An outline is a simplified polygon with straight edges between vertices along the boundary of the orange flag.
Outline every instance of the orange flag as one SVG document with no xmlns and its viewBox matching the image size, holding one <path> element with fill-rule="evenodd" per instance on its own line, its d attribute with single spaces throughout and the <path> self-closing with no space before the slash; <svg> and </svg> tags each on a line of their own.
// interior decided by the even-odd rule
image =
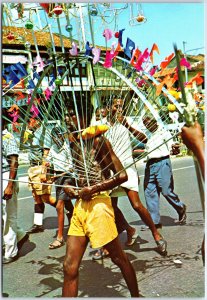
<svg viewBox="0 0 207 300">
<path fill-rule="evenodd" d="M 141 51 L 137 48 L 133 51 L 133 55 L 131 59 L 130 64 L 135 67 L 135 65 L 138 59 L 138 58 L 141 53 Z M 136 60 L 136 61 L 135 63 L 135 58 Z"/>
<path fill-rule="evenodd" d="M 14 104 L 6 111 L 11 112 L 15 111 L 13 110 L 19 111 L 19 107 L 15 104 Z"/>
<path fill-rule="evenodd" d="M 167 89 L 171 88 L 176 80 L 174 79 L 176 78 L 171 78 L 170 75 L 168 75 L 164 78 L 163 82 L 166 84 L 167 88 Z"/>
<path fill-rule="evenodd" d="M 114 57 L 113 55 L 114 61 L 116 61 L 116 57 L 118 54 L 120 50 L 121 52 L 122 47 L 121 46 L 119 42 L 114 52 Z"/>
<path fill-rule="evenodd" d="M 163 82 L 160 83 L 160 84 L 156 86 L 156 96 L 159 96 L 161 92 L 162 88 L 165 83 Z"/>
<path fill-rule="evenodd" d="M 204 80 L 203 79 L 201 76 L 201 75 L 200 71 L 197 75 L 192 78 L 191 79 L 186 85 L 193 85 L 191 84 L 195 81 L 197 85 L 198 85 L 202 84 Z"/>
<path fill-rule="evenodd" d="M 162 63 L 161 61 L 160 68 L 166 68 L 166 67 L 170 62 L 174 56 L 174 53 L 172 53 L 172 54 L 165 58 L 165 59 Z"/>
<path fill-rule="evenodd" d="M 153 62 L 153 52 L 155 51 L 159 54 L 160 54 L 159 49 L 157 45 L 157 44 L 154 43 L 150 52 L 150 57 L 152 64 Z"/>
</svg>

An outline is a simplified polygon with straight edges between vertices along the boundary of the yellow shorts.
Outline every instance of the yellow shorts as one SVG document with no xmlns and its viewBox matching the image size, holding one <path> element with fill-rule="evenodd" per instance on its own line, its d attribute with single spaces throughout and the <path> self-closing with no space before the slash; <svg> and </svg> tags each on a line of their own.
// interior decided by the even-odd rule
<svg viewBox="0 0 207 300">
<path fill-rule="evenodd" d="M 70 227 L 69 228 L 68 235 L 77 236 L 86 236 L 89 238 L 92 248 L 98 248 L 103 246 L 115 239 L 118 235 L 117 229 L 115 224 L 114 211 L 111 203 L 111 199 L 106 192 L 103 192 L 98 195 L 93 197 L 90 201 L 84 201 L 80 199 L 76 201 L 74 209 Z"/>
<path fill-rule="evenodd" d="M 52 187 L 51 185 L 46 185 L 41 183 L 41 180 L 42 176 L 46 176 L 45 169 L 45 167 L 41 165 L 39 166 L 30 167 L 28 170 L 28 182 L 29 180 L 28 186 L 30 190 L 35 191 L 36 194 L 39 195 L 49 194 L 50 196 Z M 36 183 L 31 183 L 34 182 Z"/>
</svg>

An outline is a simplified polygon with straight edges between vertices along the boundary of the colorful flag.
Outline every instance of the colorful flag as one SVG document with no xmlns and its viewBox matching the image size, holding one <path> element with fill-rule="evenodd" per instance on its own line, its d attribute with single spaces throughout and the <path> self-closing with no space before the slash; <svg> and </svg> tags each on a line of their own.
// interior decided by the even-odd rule
<svg viewBox="0 0 207 300">
<path fill-rule="evenodd" d="M 160 54 L 159 49 L 157 45 L 157 44 L 154 43 L 150 52 L 150 59 L 153 65 L 153 58 L 154 60 L 153 56 L 153 52 L 155 51 L 159 54 Z"/>
<path fill-rule="evenodd" d="M 132 55 L 132 52 L 135 48 L 135 43 L 129 38 L 127 38 L 126 47 L 124 48 L 124 52 L 127 57 L 131 59 Z"/>
<path fill-rule="evenodd" d="M 105 36 L 106 41 L 110 40 L 113 36 L 113 32 L 109 29 L 105 29 L 103 33 L 104 38 Z"/>
<path fill-rule="evenodd" d="M 165 60 L 161 62 L 160 67 L 161 68 L 163 69 L 166 68 L 166 67 L 170 62 L 174 56 L 174 53 L 171 54 L 167 57 L 165 57 Z"/>
</svg>

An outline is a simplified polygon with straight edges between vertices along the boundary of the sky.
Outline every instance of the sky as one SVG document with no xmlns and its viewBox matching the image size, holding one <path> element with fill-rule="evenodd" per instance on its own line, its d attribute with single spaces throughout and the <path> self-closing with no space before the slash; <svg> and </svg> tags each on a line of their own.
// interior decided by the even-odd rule
<svg viewBox="0 0 207 300">
<path fill-rule="evenodd" d="M 143 52 L 147 47 L 150 52 L 153 43 L 156 43 L 160 51 L 160 54 L 154 53 L 154 64 L 159 64 L 167 56 L 173 52 L 173 43 L 176 43 L 178 49 L 184 50 L 183 42 L 185 42 L 185 49 L 187 53 L 192 55 L 203 54 L 205 53 L 204 27 L 204 3 L 200 3 L 196 2 L 192 3 L 181 2 L 173 3 L 143 3 L 133 3 L 133 17 L 130 13 L 131 9 L 131 3 L 128 1 L 128 8 L 121 10 L 117 10 L 119 13 L 116 19 L 116 25 L 113 19 L 113 11 L 110 10 L 106 11 L 107 8 L 100 4 L 98 4 L 98 8 L 99 12 L 98 16 L 91 17 L 93 25 L 94 39 L 96 45 L 105 46 L 106 44 L 103 32 L 106 28 L 113 30 L 114 32 L 125 28 L 123 35 L 123 45 L 125 46 L 127 38 L 128 37 L 135 42 L 136 48 L 137 46 Z M 79 39 L 78 32 L 81 33 L 81 29 L 80 18 L 70 16 L 70 20 L 74 30 L 72 32 L 74 39 Z M 130 26 L 129 22 L 132 17 L 135 18 L 141 9 L 147 20 L 146 22 L 136 26 Z M 86 37 L 86 41 L 92 42 L 91 34 L 90 34 L 88 17 L 85 17 L 84 22 L 84 28 Z M 60 19 L 62 34 L 68 36 L 68 34 L 65 30 L 66 21 L 64 14 L 60 15 Z M 52 30 L 58 32 L 57 20 L 53 18 L 48 18 L 50 23 L 52 24 Z M 115 8 L 126 7 L 125 3 L 114 3 L 111 5 Z M 114 37 L 108 41 L 107 46 L 110 48 L 112 43 L 117 43 L 117 39 Z M 45 17 L 42 11 L 40 15 L 43 27 L 46 24 Z M 83 12 L 83 16 L 87 8 L 87 3 L 84 3 Z M 34 15 L 33 13 L 34 23 L 38 24 L 35 13 Z M 109 16 L 103 20 L 104 15 Z M 21 25 L 16 22 L 17 26 Z M 26 16 L 24 20 L 28 19 Z M 198 50 L 192 50 L 198 48 Z"/>
<path fill-rule="evenodd" d="M 146 22 L 140 25 L 131 27 L 129 24 L 129 11 L 124 11 L 120 16 L 118 21 L 120 29 L 125 28 L 123 35 L 123 41 L 126 41 L 127 37 L 133 40 L 138 48 L 141 50 L 148 48 L 150 50 L 153 43 L 157 44 L 160 51 L 160 55 L 155 53 L 154 56 L 155 63 L 160 61 L 173 52 L 173 43 L 177 44 L 178 49 L 183 50 L 183 41 L 186 42 L 185 47 L 188 54 L 195 54 L 204 53 L 204 48 L 205 44 L 204 37 L 204 3 L 142 3 L 142 9 L 147 20 Z M 203 48 L 196 51 L 188 51 L 196 48 Z M 103 38 L 99 37 L 103 44 Z M 136 12 L 134 8 L 134 16 Z"/>
</svg>

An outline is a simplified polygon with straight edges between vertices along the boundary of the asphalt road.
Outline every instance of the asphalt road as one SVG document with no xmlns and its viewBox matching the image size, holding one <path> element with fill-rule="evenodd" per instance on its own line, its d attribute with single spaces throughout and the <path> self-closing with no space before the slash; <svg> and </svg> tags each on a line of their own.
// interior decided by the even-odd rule
<svg viewBox="0 0 207 300">
<path fill-rule="evenodd" d="M 137 228 L 139 236 L 135 244 L 130 247 L 125 247 L 126 233 L 121 234 L 120 238 L 124 249 L 127 253 L 136 271 L 140 292 L 145 298 L 163 297 L 172 298 L 204 298 L 204 287 L 205 283 L 203 263 L 199 249 L 203 238 L 204 228 L 204 222 L 193 159 L 188 157 L 172 159 L 175 184 L 175 191 L 187 206 L 187 224 L 183 226 L 175 225 L 174 221 L 177 217 L 176 211 L 161 197 L 160 205 L 163 227 L 162 233 L 168 242 L 168 257 L 162 257 L 155 251 L 156 245 L 149 230 L 145 231 L 140 230 L 143 223 L 131 207 L 126 197 L 120 197 L 119 205 L 130 224 Z M 55 236 L 57 228 L 57 221 L 55 209 L 47 205 L 45 211 L 44 222 L 45 232 L 31 235 L 29 240 L 20 251 L 20 259 L 2 267 L 2 291 L 5 297 L 14 297 L 23 298 L 42 297 L 49 298 L 60 297 L 63 279 L 62 264 L 65 253 L 65 246 L 55 250 L 49 250 L 48 246 Z M 80 270 L 79 297 L 129 297 L 129 292 L 118 268 L 107 258 L 102 261 L 92 261 L 91 256 L 94 251 L 88 246 L 83 259 Z M 33 201 L 25 183 L 20 183 L 20 189 L 18 203 L 19 223 L 25 230 L 33 224 Z M 143 189 L 143 183 L 144 163 L 139 163 L 138 167 L 141 181 L 140 186 L 140 196 L 144 204 Z M 21 165 L 19 172 L 21 179 L 26 168 Z M 182 263 L 181 267 L 177 268 L 174 262 L 178 258 Z M 67 234 L 67 220 L 65 230 L 65 238 Z"/>
</svg>

